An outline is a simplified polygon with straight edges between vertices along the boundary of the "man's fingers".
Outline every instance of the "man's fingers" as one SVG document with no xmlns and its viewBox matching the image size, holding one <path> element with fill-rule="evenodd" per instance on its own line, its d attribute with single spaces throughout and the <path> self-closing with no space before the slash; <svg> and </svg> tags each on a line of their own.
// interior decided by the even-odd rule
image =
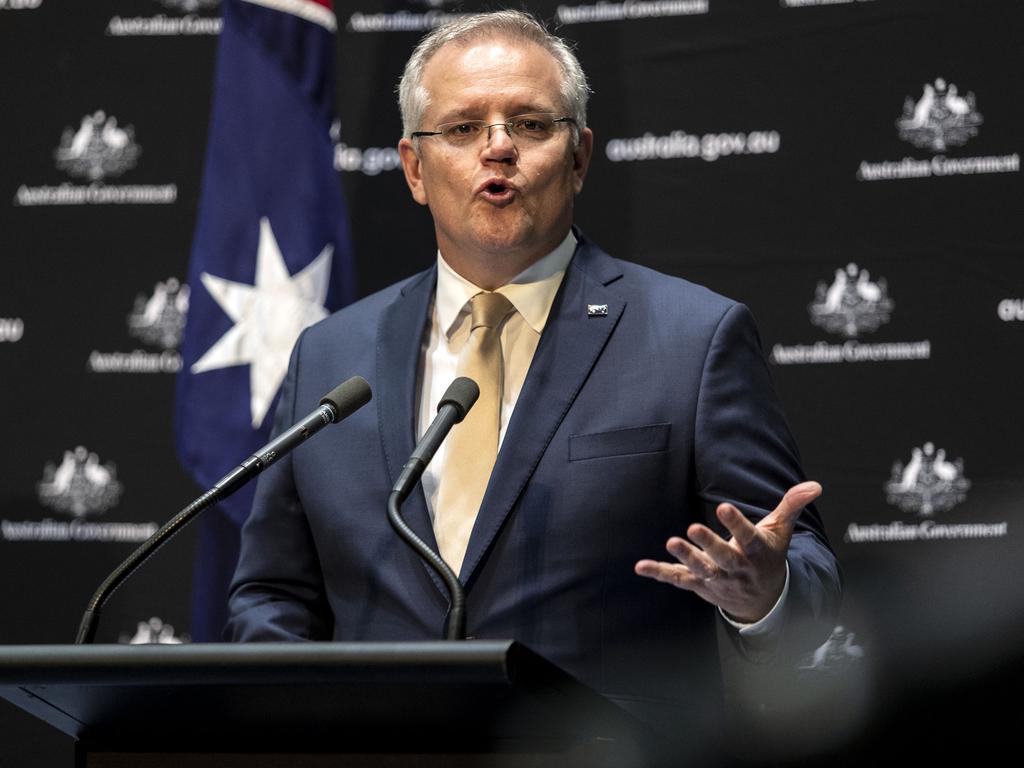
<svg viewBox="0 0 1024 768">
<path fill-rule="evenodd" d="M 660 562 L 649 560 L 641 560 L 635 564 L 635 571 L 638 575 L 649 578 L 681 588 L 692 591 L 704 585 L 705 580 L 683 565 Z"/>
<path fill-rule="evenodd" d="M 812 481 L 808 481 L 797 485 L 788 490 L 778 506 L 765 520 L 769 520 L 774 524 L 780 524 L 791 530 L 802 509 L 821 495 L 823 489 L 819 483 Z"/>
<path fill-rule="evenodd" d="M 668 539 L 667 550 L 691 568 L 695 566 L 697 571 L 710 578 L 717 576 L 720 570 L 733 571 L 737 566 L 737 554 L 733 548 L 715 532 L 701 524 L 693 524 L 686 530 L 690 541 L 676 537 Z"/>
<path fill-rule="evenodd" d="M 734 539 L 743 551 L 747 552 L 757 536 L 756 526 L 734 506 L 728 503 L 722 503 L 716 509 L 717 517 L 732 535 Z"/>
</svg>

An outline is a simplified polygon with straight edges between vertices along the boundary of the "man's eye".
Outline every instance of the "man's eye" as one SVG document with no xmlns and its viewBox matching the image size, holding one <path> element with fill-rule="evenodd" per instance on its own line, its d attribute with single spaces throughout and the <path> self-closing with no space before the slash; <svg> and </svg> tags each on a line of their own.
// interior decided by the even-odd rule
<svg viewBox="0 0 1024 768">
<path fill-rule="evenodd" d="M 516 121 L 516 128 L 517 128 L 525 132 L 539 132 L 545 130 L 546 126 L 544 121 L 534 118 L 524 118 Z"/>
<path fill-rule="evenodd" d="M 478 130 L 478 126 L 472 123 L 460 123 L 452 126 L 449 131 L 452 135 L 461 136 L 469 136 L 475 134 Z"/>
</svg>

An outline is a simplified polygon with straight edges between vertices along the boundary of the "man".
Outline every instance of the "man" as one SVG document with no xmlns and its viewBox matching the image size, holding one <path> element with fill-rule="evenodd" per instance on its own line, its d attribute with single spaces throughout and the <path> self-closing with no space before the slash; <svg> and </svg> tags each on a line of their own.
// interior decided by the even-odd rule
<svg viewBox="0 0 1024 768">
<path fill-rule="evenodd" d="M 518 639 L 597 690 L 647 718 L 671 722 L 693 712 L 717 675 L 716 623 L 743 655 L 756 656 L 807 646 L 809 626 L 827 636 L 839 597 L 839 572 L 812 503 L 821 487 L 805 482 L 746 308 L 697 286 L 610 258 L 572 227 L 573 197 L 581 191 L 594 143 L 586 118 L 587 81 L 570 50 L 524 13 L 506 11 L 460 19 L 429 34 L 412 54 L 399 89 L 406 135 L 398 145 L 412 198 L 431 209 L 439 249 L 437 267 L 353 305 L 307 331 L 295 347 L 275 420 L 279 430 L 306 412 L 337 382 L 357 373 L 371 382 L 376 410 L 367 407 L 274 466 L 261 479 L 232 591 L 230 633 L 235 640 L 424 640 L 441 638 L 449 604 L 439 581 L 391 531 L 385 514 L 387 493 L 453 377 L 466 370 L 480 371 L 481 400 L 438 453 L 403 510 L 414 531 L 443 554 L 466 586 L 469 636 Z M 668 541 L 669 561 L 653 560 Z M 499 308 L 485 321 L 483 304 Z"/>
</svg>

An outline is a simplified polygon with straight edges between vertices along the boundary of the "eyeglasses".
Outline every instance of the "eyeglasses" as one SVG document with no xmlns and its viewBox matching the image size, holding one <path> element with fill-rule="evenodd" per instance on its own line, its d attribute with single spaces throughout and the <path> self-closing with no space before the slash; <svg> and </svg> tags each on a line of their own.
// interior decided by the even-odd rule
<svg viewBox="0 0 1024 768">
<path fill-rule="evenodd" d="M 504 121 L 490 124 L 483 120 L 464 120 L 438 124 L 436 131 L 418 131 L 411 134 L 412 138 L 439 136 L 450 145 L 454 147 L 466 147 L 474 145 L 486 132 L 486 139 L 489 143 L 494 127 L 504 127 L 511 138 L 527 144 L 542 143 L 553 137 L 560 123 L 576 124 L 572 117 L 556 117 L 556 113 L 531 113 L 512 117 Z"/>
</svg>

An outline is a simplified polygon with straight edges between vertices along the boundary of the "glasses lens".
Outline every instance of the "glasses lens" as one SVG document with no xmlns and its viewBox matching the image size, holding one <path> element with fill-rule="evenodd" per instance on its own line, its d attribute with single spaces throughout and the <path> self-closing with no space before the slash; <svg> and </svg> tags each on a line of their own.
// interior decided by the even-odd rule
<svg viewBox="0 0 1024 768">
<path fill-rule="evenodd" d="M 539 114 L 529 114 L 510 118 L 508 122 L 511 126 L 512 133 L 518 138 L 539 141 L 547 140 L 553 135 L 556 124 L 551 115 Z"/>
<path fill-rule="evenodd" d="M 472 144 L 484 133 L 485 125 L 485 121 L 462 121 L 439 125 L 437 129 L 445 140 L 451 144 L 458 146 Z"/>
</svg>

